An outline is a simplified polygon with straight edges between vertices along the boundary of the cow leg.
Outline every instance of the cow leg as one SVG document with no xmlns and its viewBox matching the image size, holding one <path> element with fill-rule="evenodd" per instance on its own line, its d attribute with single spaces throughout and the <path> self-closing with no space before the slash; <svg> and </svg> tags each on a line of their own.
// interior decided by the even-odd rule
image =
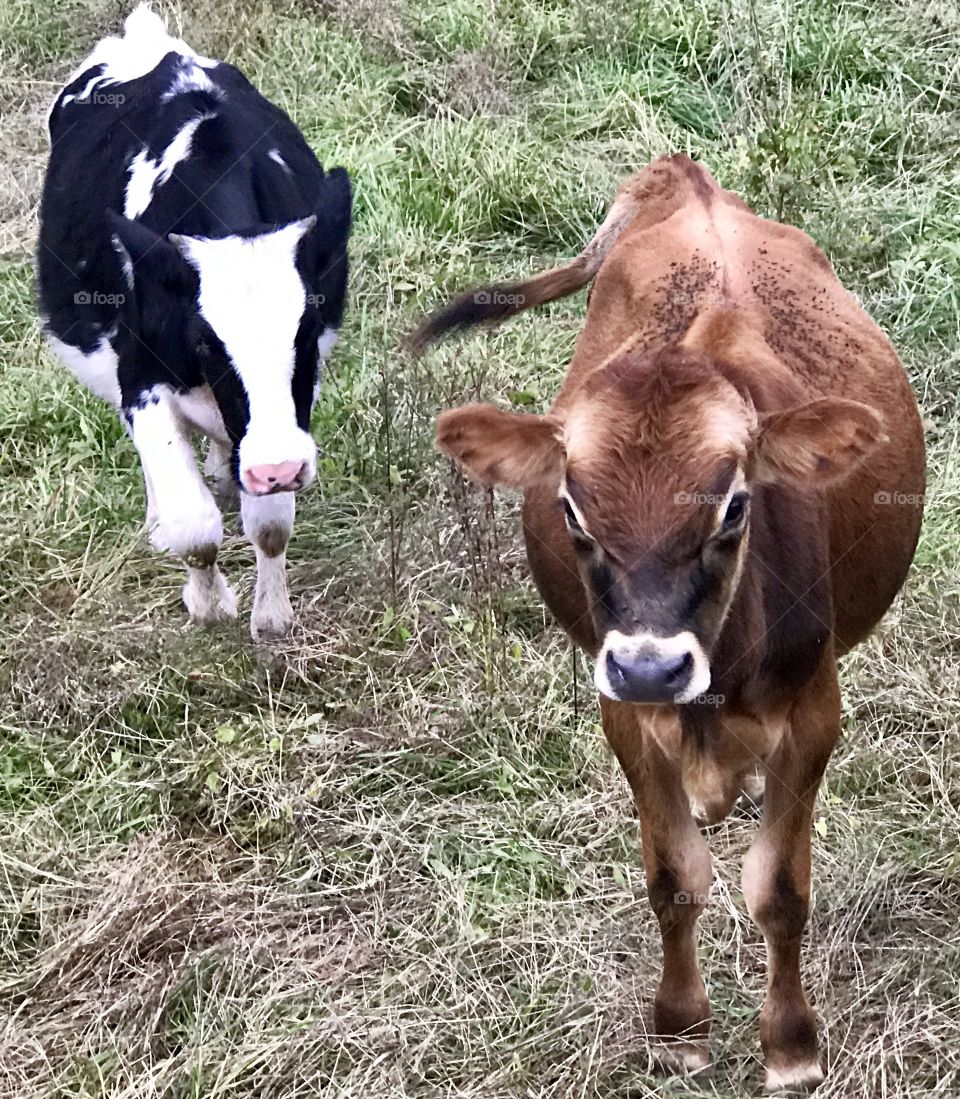
<svg viewBox="0 0 960 1099">
<path fill-rule="evenodd" d="M 204 473 L 216 500 L 225 505 L 235 505 L 239 490 L 232 473 L 232 447 L 210 437 L 204 465 Z"/>
<path fill-rule="evenodd" d="M 191 445 L 175 409 L 165 395 L 154 390 L 150 401 L 125 411 L 130 433 L 141 460 L 147 492 L 147 521 L 152 544 L 158 549 L 168 550 L 183 559 L 187 568 L 187 582 L 182 591 L 183 600 L 191 618 L 205 625 L 236 617 L 236 599 L 215 563 L 223 536 L 220 513 L 196 466 Z"/>
<path fill-rule="evenodd" d="M 660 925 L 664 965 L 653 1008 L 654 1031 L 662 1044 L 660 1060 L 664 1068 L 690 1073 L 705 1073 L 711 1067 L 707 1042 L 710 1025 L 710 1007 L 697 958 L 697 925 L 713 880 L 709 849 L 692 815 L 678 764 L 669 758 L 633 706 L 601 699 L 604 732 L 623 768 L 634 795 L 640 818 L 644 863 L 650 903 Z M 679 746 L 679 724 L 675 734 Z"/>
<path fill-rule="evenodd" d="M 155 493 L 148 470 L 142 466 L 142 470 L 144 478 L 146 501 L 146 524 L 152 542 L 153 538 L 153 533 L 157 525 L 157 511 L 155 499 Z"/>
<path fill-rule="evenodd" d="M 270 636 L 277 637 L 288 633 L 293 626 L 294 616 L 287 590 L 286 573 L 286 549 L 292 532 L 295 512 L 295 497 L 292 491 L 263 496 L 242 495 L 241 510 L 244 532 L 256 549 L 257 574 L 253 609 L 251 619 L 251 634 L 255 640 Z"/>
<path fill-rule="evenodd" d="M 824 1079 L 818 1053 L 817 1020 L 806 999 L 800 980 L 801 939 L 809 915 L 811 852 L 810 832 L 817 789 L 840 730 L 840 698 L 835 666 L 830 656 L 829 664 L 791 710 L 789 724 L 779 746 L 767 764 L 761 828 L 743 863 L 742 885 L 749 912 L 765 937 L 768 959 L 768 988 L 760 1016 L 760 1036 L 766 1062 L 766 1089 L 768 1093 L 814 1088 Z"/>
</svg>

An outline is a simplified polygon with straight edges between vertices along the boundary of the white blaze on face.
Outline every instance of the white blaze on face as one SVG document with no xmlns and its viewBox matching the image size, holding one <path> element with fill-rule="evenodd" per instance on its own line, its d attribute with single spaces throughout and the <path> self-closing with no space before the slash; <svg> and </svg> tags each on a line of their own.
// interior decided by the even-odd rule
<svg viewBox="0 0 960 1099">
<path fill-rule="evenodd" d="M 312 436 L 298 428 L 291 386 L 295 362 L 295 339 L 306 304 L 306 291 L 295 262 L 298 243 L 315 221 L 310 217 L 257 237 L 210 239 L 186 237 L 172 238 L 200 274 L 199 311 L 222 341 L 247 394 L 250 420 L 239 449 L 241 475 L 250 467 L 297 461 L 307 464 L 302 484 L 307 485 L 315 475 L 316 449 Z"/>
</svg>

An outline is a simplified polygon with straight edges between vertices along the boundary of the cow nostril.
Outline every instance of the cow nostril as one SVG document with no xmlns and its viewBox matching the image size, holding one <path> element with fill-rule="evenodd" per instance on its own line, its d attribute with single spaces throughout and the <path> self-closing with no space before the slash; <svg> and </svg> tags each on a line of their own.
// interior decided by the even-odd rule
<svg viewBox="0 0 960 1099">
<path fill-rule="evenodd" d="M 687 652 L 680 655 L 676 662 L 665 671 L 665 677 L 668 684 L 673 685 L 688 679 L 692 670 L 693 662 L 692 654 Z"/>
<path fill-rule="evenodd" d="M 300 487 L 307 469 L 307 463 L 303 461 L 288 461 L 280 463 L 249 466 L 245 471 L 244 480 L 249 490 L 261 494 L 295 489 Z"/>
<path fill-rule="evenodd" d="M 607 652 L 606 662 L 608 675 L 617 679 L 622 682 L 625 680 L 625 672 L 623 668 L 616 659 L 612 652 Z"/>
</svg>

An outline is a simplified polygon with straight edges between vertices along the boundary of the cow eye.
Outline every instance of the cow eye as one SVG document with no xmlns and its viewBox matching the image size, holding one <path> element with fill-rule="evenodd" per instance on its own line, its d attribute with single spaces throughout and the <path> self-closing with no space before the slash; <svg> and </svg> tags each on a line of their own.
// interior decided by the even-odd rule
<svg viewBox="0 0 960 1099">
<path fill-rule="evenodd" d="M 567 499 L 563 496 L 562 500 L 565 517 L 568 529 L 573 537 L 575 541 L 586 546 L 593 546 L 593 540 L 584 530 L 579 521 L 573 508 Z"/>
<path fill-rule="evenodd" d="M 747 493 L 741 492 L 734 494 L 728 503 L 726 512 L 723 519 L 722 530 L 730 530 L 740 525 L 746 513 L 748 497 Z"/>
</svg>

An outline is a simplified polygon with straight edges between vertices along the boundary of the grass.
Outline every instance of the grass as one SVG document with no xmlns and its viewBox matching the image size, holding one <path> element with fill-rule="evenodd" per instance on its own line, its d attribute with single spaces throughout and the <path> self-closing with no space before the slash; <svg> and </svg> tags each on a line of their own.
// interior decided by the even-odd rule
<svg viewBox="0 0 960 1099">
<path fill-rule="evenodd" d="M 690 150 L 765 215 L 784 217 L 811 233 L 898 347 L 924 406 L 932 484 L 916 569 L 880 632 L 844 664 L 846 735 L 829 769 L 815 829 L 816 899 L 805 954 L 806 985 L 825 1022 L 829 1097 L 960 1095 L 960 747 L 958 292 L 960 143 L 955 5 L 919 0 L 887 6 L 849 0 L 704 0 L 600 6 L 576 0 L 418 4 L 405 0 L 244 0 L 228 9 L 208 0 L 168 12 L 198 49 L 231 59 L 294 117 L 326 163 L 348 166 L 357 194 L 350 313 L 313 424 L 323 451 L 319 482 L 300 506 L 290 575 L 301 622 L 289 642 L 254 650 L 243 625 L 206 633 L 185 624 L 179 567 L 146 547 L 138 463 L 114 416 L 71 381 L 43 350 L 34 313 L 31 252 L 43 155 L 42 113 L 60 78 L 126 11 L 113 0 L 9 0 L 0 11 L 0 754 L 0 1096 L 49 1099 L 293 1099 L 300 1096 L 547 1097 L 753 1094 L 761 1081 L 755 1025 L 764 981 L 763 950 L 736 884 L 752 826 L 731 820 L 712 839 L 719 877 L 703 928 L 703 962 L 716 1013 L 717 1082 L 700 1092 L 650 1076 L 643 1017 L 657 978 L 659 941 L 645 897 L 636 825 L 625 784 L 602 739 L 587 670 L 547 618 L 525 571 L 514 500 L 468 488 L 431 449 L 432 417 L 446 405 L 476 396 L 541 409 L 556 389 L 584 314 L 580 297 L 410 361 L 399 344 L 419 310 L 477 279 L 516 277 L 574 254 L 593 231 L 620 178 L 661 152 Z M 223 556 L 249 613 L 253 555 L 234 531 Z"/>
</svg>

